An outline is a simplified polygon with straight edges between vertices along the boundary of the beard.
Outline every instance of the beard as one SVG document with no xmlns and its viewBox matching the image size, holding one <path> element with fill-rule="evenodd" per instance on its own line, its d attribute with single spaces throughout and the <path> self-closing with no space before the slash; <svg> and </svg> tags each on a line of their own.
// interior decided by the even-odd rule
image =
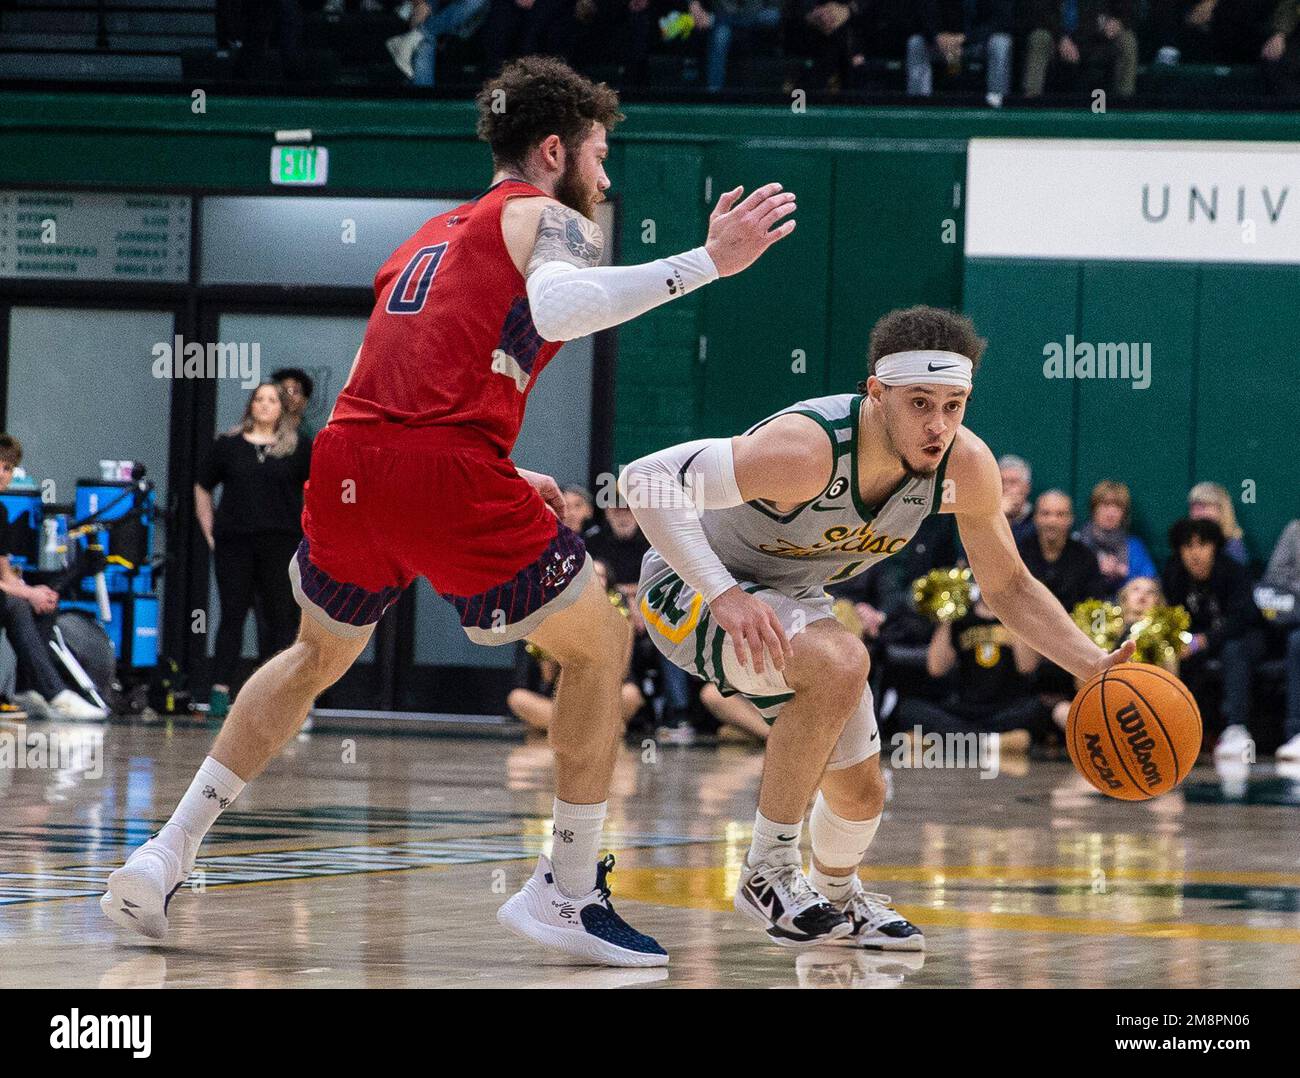
<svg viewBox="0 0 1300 1078">
<path fill-rule="evenodd" d="M 573 155 L 566 155 L 566 167 L 555 189 L 555 198 L 564 205 L 594 221 L 596 200 L 594 192 L 583 187 L 578 172 L 573 163 L 574 159 Z"/>
<path fill-rule="evenodd" d="M 925 479 L 933 477 L 938 471 L 938 462 L 932 465 L 926 465 L 919 467 L 913 465 L 899 448 L 889 424 L 886 420 L 884 433 L 890 450 L 896 457 L 904 471 L 907 479 Z"/>
</svg>

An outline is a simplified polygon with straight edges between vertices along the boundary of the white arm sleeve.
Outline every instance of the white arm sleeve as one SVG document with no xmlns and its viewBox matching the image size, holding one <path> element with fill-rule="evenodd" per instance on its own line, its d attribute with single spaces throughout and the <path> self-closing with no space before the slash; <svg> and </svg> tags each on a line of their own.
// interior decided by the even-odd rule
<svg viewBox="0 0 1300 1078">
<path fill-rule="evenodd" d="M 704 533 L 700 518 L 701 510 L 727 508 L 744 504 L 736 481 L 731 438 L 697 440 L 677 445 L 638 459 L 624 469 L 619 478 L 618 486 L 648 540 L 684 581 L 699 592 L 707 603 L 738 584 L 712 549 Z"/>
<path fill-rule="evenodd" d="M 719 278 L 718 270 L 703 246 L 683 253 L 639 265 L 578 267 L 559 260 L 544 262 L 528 276 L 526 283 L 532 318 L 539 335 L 546 341 L 567 341 L 618 325 Z"/>
</svg>

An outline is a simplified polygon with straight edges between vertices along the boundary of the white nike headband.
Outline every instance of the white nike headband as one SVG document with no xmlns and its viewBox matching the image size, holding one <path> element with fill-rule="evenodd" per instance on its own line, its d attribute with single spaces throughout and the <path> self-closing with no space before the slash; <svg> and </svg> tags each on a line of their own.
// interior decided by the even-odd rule
<svg viewBox="0 0 1300 1078">
<path fill-rule="evenodd" d="M 970 388 L 972 384 L 973 364 L 969 358 L 954 352 L 938 350 L 915 350 L 892 353 L 876 361 L 873 375 L 888 386 L 897 386 L 917 384 L 936 384 Z"/>
</svg>

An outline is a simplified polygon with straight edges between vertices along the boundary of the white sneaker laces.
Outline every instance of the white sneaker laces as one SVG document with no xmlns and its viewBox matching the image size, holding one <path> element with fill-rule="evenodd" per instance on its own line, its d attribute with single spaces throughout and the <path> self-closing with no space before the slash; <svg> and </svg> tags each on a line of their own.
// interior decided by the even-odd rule
<svg viewBox="0 0 1300 1078">
<path fill-rule="evenodd" d="M 768 877 L 784 888 L 797 907 L 801 908 L 808 904 L 814 904 L 826 901 L 807 879 L 798 863 L 792 863 L 787 865 L 776 867 Z"/>
</svg>

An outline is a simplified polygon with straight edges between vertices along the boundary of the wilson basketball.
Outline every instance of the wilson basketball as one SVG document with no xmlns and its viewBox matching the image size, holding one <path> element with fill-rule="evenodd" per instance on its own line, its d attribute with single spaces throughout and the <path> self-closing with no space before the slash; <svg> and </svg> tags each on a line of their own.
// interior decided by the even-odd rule
<svg viewBox="0 0 1300 1078">
<path fill-rule="evenodd" d="M 1199 753 L 1202 736 L 1202 721 L 1196 702 L 1181 680 L 1157 666 L 1139 663 L 1121 663 L 1093 677 L 1080 690 L 1069 710 L 1066 732 L 1067 745 L 1073 765 L 1099 791 L 1117 799 L 1134 801 L 1152 798 L 1175 788 L 1191 769 Z"/>
</svg>

